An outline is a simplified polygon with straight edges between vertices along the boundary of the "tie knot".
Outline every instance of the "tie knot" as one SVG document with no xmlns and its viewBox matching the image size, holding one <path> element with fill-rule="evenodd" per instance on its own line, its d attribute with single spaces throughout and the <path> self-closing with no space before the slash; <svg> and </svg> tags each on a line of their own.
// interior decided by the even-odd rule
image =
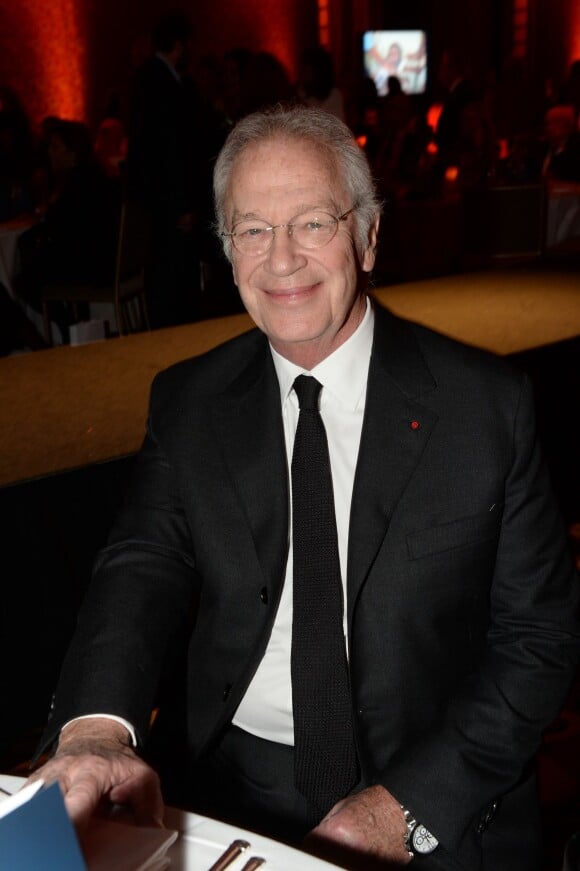
<svg viewBox="0 0 580 871">
<path fill-rule="evenodd" d="M 299 375 L 295 380 L 293 386 L 298 398 L 300 409 L 318 410 L 318 399 L 322 386 L 313 376 Z"/>
</svg>

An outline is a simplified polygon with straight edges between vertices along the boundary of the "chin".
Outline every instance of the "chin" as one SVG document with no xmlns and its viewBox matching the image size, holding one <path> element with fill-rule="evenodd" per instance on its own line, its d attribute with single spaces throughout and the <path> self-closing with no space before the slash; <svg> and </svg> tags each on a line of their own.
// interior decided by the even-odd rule
<svg viewBox="0 0 580 871">
<path fill-rule="evenodd" d="M 277 341 L 291 343 L 302 343 L 315 341 L 319 339 L 324 335 L 324 331 L 310 326 L 298 324 L 292 327 L 282 326 L 278 329 L 275 329 L 269 334 L 276 337 Z"/>
</svg>

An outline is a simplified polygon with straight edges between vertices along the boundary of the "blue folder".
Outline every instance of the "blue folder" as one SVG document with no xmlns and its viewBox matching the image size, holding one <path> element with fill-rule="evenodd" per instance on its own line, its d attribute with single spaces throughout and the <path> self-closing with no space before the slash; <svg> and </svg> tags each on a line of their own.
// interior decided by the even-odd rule
<svg viewBox="0 0 580 871">
<path fill-rule="evenodd" d="M 15 871 L 20 868 L 24 871 L 86 871 L 86 866 L 73 825 L 66 811 L 63 798 L 57 783 L 42 789 L 26 802 L 0 819 L 0 871 Z"/>
</svg>

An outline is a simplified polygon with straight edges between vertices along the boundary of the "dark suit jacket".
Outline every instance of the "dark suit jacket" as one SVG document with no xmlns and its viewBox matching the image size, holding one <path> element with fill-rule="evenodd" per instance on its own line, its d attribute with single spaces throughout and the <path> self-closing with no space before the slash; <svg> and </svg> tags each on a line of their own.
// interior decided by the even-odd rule
<svg viewBox="0 0 580 871">
<path fill-rule="evenodd" d="M 445 163 L 457 161 L 462 134 L 462 125 L 463 117 L 466 107 L 475 100 L 475 93 L 467 80 L 461 78 L 444 98 L 441 112 L 437 125 L 435 139 L 439 149 L 439 159 Z"/>
<path fill-rule="evenodd" d="M 352 681 L 359 753 L 366 782 L 381 782 L 440 838 L 442 868 L 531 871 L 539 860 L 535 800 L 529 765 L 544 730 L 560 708 L 578 658 L 578 590 L 546 472 L 538 453 L 528 379 L 499 360 L 378 310 L 363 430 L 353 495 L 348 562 L 348 616 Z M 47 740 L 67 718 L 92 711 L 113 712 L 135 723 L 143 740 L 163 657 L 196 597 L 197 616 L 188 651 L 187 707 L 189 752 L 199 755 L 232 716 L 264 652 L 281 594 L 288 540 L 288 483 L 278 384 L 266 339 L 254 330 L 201 357 L 179 364 L 159 375 L 153 385 L 148 428 L 133 489 L 97 567 L 73 647 L 65 663 Z"/>
<path fill-rule="evenodd" d="M 569 139 L 564 148 L 551 156 L 547 171 L 548 177 L 556 180 L 575 183 L 580 182 L 580 134 L 573 134 Z"/>
<path fill-rule="evenodd" d="M 189 80 L 178 81 L 163 60 L 153 55 L 143 64 L 134 77 L 131 90 L 127 166 L 128 193 L 130 197 L 162 214 L 175 223 L 178 215 L 197 210 L 200 193 L 200 184 L 197 177 L 201 169 L 197 164 L 198 137 L 196 128 L 197 102 Z"/>
</svg>

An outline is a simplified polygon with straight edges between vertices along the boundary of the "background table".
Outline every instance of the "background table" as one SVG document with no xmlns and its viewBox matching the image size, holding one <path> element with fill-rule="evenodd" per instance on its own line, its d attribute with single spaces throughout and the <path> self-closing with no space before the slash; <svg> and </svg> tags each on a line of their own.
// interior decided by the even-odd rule
<svg viewBox="0 0 580 871">
<path fill-rule="evenodd" d="M 19 270 L 18 240 L 23 233 L 37 224 L 39 219 L 33 215 L 24 215 L 0 223 L 0 281 L 4 286 L 13 300 L 19 305 L 27 319 L 29 320 L 40 335 L 44 334 L 44 325 L 41 313 L 32 308 L 29 304 L 16 293 L 16 280 Z M 55 343 L 60 343 L 62 338 L 60 329 L 57 324 L 53 324 L 55 339 Z"/>
<path fill-rule="evenodd" d="M 68 346 L 0 359 L 0 486 L 133 454 L 143 440 L 150 383 L 158 371 L 183 358 L 198 355 L 253 327 L 251 319 L 244 313 L 110 340 L 77 347 Z M 373 296 L 392 311 L 465 342 L 504 355 L 516 353 L 580 335 L 580 282 L 576 274 L 519 270 L 498 270 L 487 272 L 452 276 L 374 289 Z"/>
<path fill-rule="evenodd" d="M 545 243 L 546 249 L 551 249 L 577 239 L 580 245 L 580 184 L 574 183 L 553 182 L 548 189 L 546 223 L 546 238 Z"/>
<path fill-rule="evenodd" d="M 13 283 L 18 264 L 17 255 L 17 243 L 20 236 L 23 232 L 33 226 L 36 221 L 28 216 L 0 222 L 0 280 L 12 296 L 14 296 Z"/>
</svg>

